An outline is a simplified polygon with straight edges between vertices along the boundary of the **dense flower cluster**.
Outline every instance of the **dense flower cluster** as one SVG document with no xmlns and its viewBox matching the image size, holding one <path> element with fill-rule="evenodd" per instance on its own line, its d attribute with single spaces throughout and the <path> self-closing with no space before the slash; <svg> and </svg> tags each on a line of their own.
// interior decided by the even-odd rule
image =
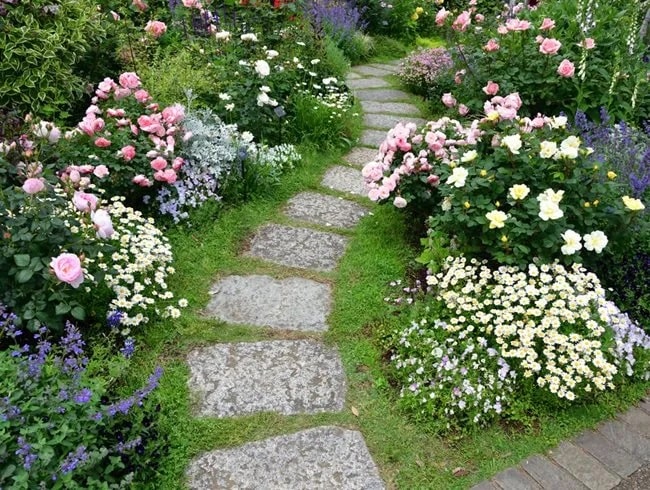
<svg viewBox="0 0 650 490">
<path fill-rule="evenodd" d="M 440 77 L 451 69 L 453 63 L 450 54 L 443 48 L 432 48 L 428 49 L 420 49 L 411 54 L 401 62 L 400 67 L 399 76 L 402 82 L 416 91 L 426 93 L 428 86 L 436 85 Z"/>
</svg>

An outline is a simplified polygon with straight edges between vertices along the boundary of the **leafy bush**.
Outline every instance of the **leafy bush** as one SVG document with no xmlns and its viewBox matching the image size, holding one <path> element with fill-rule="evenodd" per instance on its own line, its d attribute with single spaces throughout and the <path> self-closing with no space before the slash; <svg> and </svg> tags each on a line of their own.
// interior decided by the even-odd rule
<svg viewBox="0 0 650 490">
<path fill-rule="evenodd" d="M 14 111 L 22 115 L 31 112 L 42 115 L 62 117 L 71 104 L 82 95 L 87 82 L 76 68 L 85 52 L 92 46 L 100 43 L 104 35 L 95 3 L 89 0 L 36 0 L 3 2 L 0 11 L 0 50 L 3 54 L 0 64 L 0 111 Z"/>
<path fill-rule="evenodd" d="M 648 222 L 640 211 L 645 207 L 640 200 L 629 197 L 617 183 L 616 175 L 608 164 L 594 165 L 588 157 L 592 151 L 566 129 L 567 117 L 517 118 L 517 110 L 522 105 L 517 93 L 504 97 L 496 96 L 484 106 L 487 116 L 466 126 L 446 117 L 429 123 L 419 132 L 415 124 L 398 125 L 388 132 L 387 139 L 382 143 L 377 161 L 367 164 L 362 172 L 369 186 L 369 199 L 384 202 L 391 198 L 397 207 L 413 206 L 415 212 L 431 214 L 429 227 L 452 237 L 456 246 L 468 254 L 491 259 L 501 263 L 514 263 L 524 266 L 536 257 L 548 262 L 560 257 L 567 262 L 579 260 L 581 255 L 595 257 L 607 246 L 615 249 Z"/>
<path fill-rule="evenodd" d="M 482 101 L 478 97 L 480 90 L 490 80 L 499 84 L 506 93 L 518 91 L 525 102 L 523 112 L 532 117 L 538 113 L 556 113 L 561 110 L 573 114 L 579 108 L 595 118 L 601 106 L 605 106 L 615 119 L 638 122 L 650 116 L 650 93 L 647 89 L 647 70 L 643 58 L 645 47 L 638 39 L 641 16 L 640 2 L 630 0 L 620 0 L 601 5 L 588 1 L 559 0 L 551 2 L 542 2 L 535 10 L 515 9 L 518 18 L 506 13 L 499 18 L 483 15 L 473 7 L 462 12 L 452 13 L 442 8 L 437 15 L 437 23 L 443 26 L 449 37 L 448 45 L 454 47 L 457 71 L 465 70 L 463 82 L 453 91 L 456 97 L 474 110 L 479 110 Z"/>
<path fill-rule="evenodd" d="M 400 63 L 399 77 L 402 82 L 408 89 L 417 94 L 425 96 L 432 90 L 435 92 L 435 87 L 439 82 L 440 79 L 447 75 L 452 66 L 452 59 L 449 53 L 443 48 L 431 48 L 429 49 L 419 49 L 410 55 Z"/>
<path fill-rule="evenodd" d="M 8 347 L 0 351 L 0 392 L 4 394 L 0 401 L 0 466 L 0 486 L 15 489 L 48 488 L 87 488 L 91 489 L 120 488 L 154 477 L 157 462 L 165 450 L 165 440 L 158 432 L 155 419 L 156 407 L 150 398 L 163 372 L 159 367 L 150 377 L 146 385 L 126 398 L 116 399 L 111 392 L 110 379 L 106 373 L 122 371 L 126 363 L 123 356 L 89 360 L 84 352 L 84 342 L 77 328 L 68 323 L 63 337 L 58 343 L 50 342 L 46 328 L 40 328 L 30 339 L 15 326 L 15 316 L 0 307 L 0 342 Z M 133 352 L 130 346 L 124 353 L 128 356 Z"/>
<path fill-rule="evenodd" d="M 580 399 L 589 399 L 606 390 L 613 389 L 630 378 L 646 379 L 650 378 L 650 338 L 612 303 L 606 300 L 604 291 L 595 275 L 576 264 L 568 269 L 559 264 L 530 264 L 525 269 L 503 266 L 491 270 L 485 262 L 450 256 L 443 264 L 440 273 L 428 275 L 429 293 L 410 308 L 413 322 L 390 333 L 388 341 L 394 375 L 399 383 L 401 402 L 439 430 L 480 426 L 499 416 L 521 418 L 529 410 L 543 406 L 552 408 Z"/>
</svg>

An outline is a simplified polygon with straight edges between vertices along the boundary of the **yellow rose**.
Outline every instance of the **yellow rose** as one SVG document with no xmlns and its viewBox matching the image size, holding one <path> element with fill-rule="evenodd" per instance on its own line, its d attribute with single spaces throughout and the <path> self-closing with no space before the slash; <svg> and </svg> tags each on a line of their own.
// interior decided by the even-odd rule
<svg viewBox="0 0 650 490">
<path fill-rule="evenodd" d="M 465 201 L 464 204 L 465 209 L 469 209 L 471 206 L 472 205 L 468 202 L 470 201 Z"/>
<path fill-rule="evenodd" d="M 480 176 L 483 177 L 487 176 L 487 171 L 484 169 L 480 171 Z"/>
<path fill-rule="evenodd" d="M 506 243 L 508 242 L 508 239 L 506 235 L 502 235 L 501 240 L 501 242 Z"/>
<path fill-rule="evenodd" d="M 607 173 L 607 177 L 611 180 L 614 180 L 617 176 L 617 174 L 616 173 L 612 171 L 608 171 Z"/>
<path fill-rule="evenodd" d="M 523 200 L 530 192 L 530 188 L 524 184 L 515 184 L 509 189 L 509 193 L 511 197 L 515 200 Z"/>
<path fill-rule="evenodd" d="M 411 20 L 416 21 L 418 20 L 419 16 L 418 14 L 414 12 L 411 17 Z"/>
<path fill-rule="evenodd" d="M 592 204 L 595 206 L 598 206 L 599 202 L 599 200 L 594 200 Z"/>
<path fill-rule="evenodd" d="M 417 7 L 415 10 L 415 11 L 417 14 L 421 14 L 425 11 L 424 10 L 422 7 Z"/>
<path fill-rule="evenodd" d="M 623 201 L 625 206 L 632 211 L 639 211 L 645 209 L 645 207 L 641 200 L 629 197 L 630 196 L 623 196 L 622 199 Z"/>
<path fill-rule="evenodd" d="M 589 208 L 591 205 L 591 203 L 589 202 L 584 202 L 584 206 L 585 208 Z"/>
</svg>

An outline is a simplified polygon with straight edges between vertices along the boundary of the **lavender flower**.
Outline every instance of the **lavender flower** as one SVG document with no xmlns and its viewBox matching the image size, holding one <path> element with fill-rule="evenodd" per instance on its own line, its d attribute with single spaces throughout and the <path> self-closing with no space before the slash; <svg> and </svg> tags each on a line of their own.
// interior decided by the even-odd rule
<svg viewBox="0 0 650 490">
<path fill-rule="evenodd" d="M 134 353 L 135 349 L 135 340 L 131 337 L 130 337 L 126 339 L 125 338 L 124 345 L 120 351 L 121 354 L 128 359 L 129 358 L 131 358 Z"/>
<path fill-rule="evenodd" d="M 92 391 L 88 388 L 84 388 L 78 392 L 74 397 L 74 401 L 79 404 L 83 404 L 88 403 L 91 399 L 92 395 Z"/>
<path fill-rule="evenodd" d="M 19 447 L 15 454 L 23 458 L 23 467 L 27 470 L 29 470 L 37 458 L 36 454 L 32 452 L 32 446 L 20 435 L 17 440 Z"/>
<path fill-rule="evenodd" d="M 310 0 L 305 5 L 304 9 L 310 19 L 315 31 L 319 33 L 325 32 L 336 41 L 346 40 L 351 38 L 357 30 L 363 31 L 368 25 L 361 19 L 365 9 L 356 7 L 355 3 L 351 1 L 329 0 Z"/>
<path fill-rule="evenodd" d="M 74 452 L 70 452 L 63 462 L 61 464 L 61 473 L 66 474 L 70 473 L 88 461 L 89 456 L 86 450 L 86 446 L 80 445 Z"/>
<path fill-rule="evenodd" d="M 113 311 L 108 314 L 106 322 L 108 327 L 113 328 L 117 328 L 120 324 L 124 313 L 119 310 L 114 310 L 116 311 Z"/>
</svg>

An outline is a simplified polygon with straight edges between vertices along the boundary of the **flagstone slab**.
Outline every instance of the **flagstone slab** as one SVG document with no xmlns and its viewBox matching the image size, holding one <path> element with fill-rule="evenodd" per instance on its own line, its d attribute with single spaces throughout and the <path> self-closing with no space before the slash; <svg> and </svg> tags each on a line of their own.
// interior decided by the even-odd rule
<svg viewBox="0 0 650 490">
<path fill-rule="evenodd" d="M 346 75 L 346 79 L 349 80 L 362 78 L 363 77 L 359 74 L 354 72 L 350 72 Z"/>
<path fill-rule="evenodd" d="M 400 60 L 393 60 L 386 63 L 372 63 L 366 66 L 391 72 L 392 73 L 397 73 L 400 68 Z"/>
<path fill-rule="evenodd" d="M 378 88 L 376 89 L 370 89 L 356 90 L 355 95 L 362 101 L 391 101 L 389 102 L 407 100 L 411 97 L 407 93 L 396 89 L 384 89 Z"/>
<path fill-rule="evenodd" d="M 404 116 L 420 116 L 421 113 L 417 106 L 409 103 L 399 102 L 383 102 L 381 98 L 380 100 L 361 100 L 361 106 L 365 113 L 383 113 L 396 114 Z"/>
<path fill-rule="evenodd" d="M 545 457 L 540 455 L 533 455 L 522 464 L 523 469 L 535 479 L 543 488 L 548 489 L 577 490 L 586 490 L 586 487 L 565 470 L 559 466 L 555 465 L 552 461 Z"/>
<path fill-rule="evenodd" d="M 338 352 L 319 342 L 304 340 L 282 340 L 274 341 L 216 344 L 194 350 L 187 356 L 190 372 L 189 386 L 197 401 L 196 413 L 201 416 L 228 417 L 270 411 L 285 415 L 342 411 L 344 405 L 346 389 L 346 378 Z"/>
<path fill-rule="evenodd" d="M 357 90 L 360 89 L 381 88 L 390 87 L 390 84 L 385 80 L 381 78 L 366 78 L 352 79 L 347 81 L 347 86 L 351 89 Z"/>
<path fill-rule="evenodd" d="M 639 468 L 642 463 L 630 454 L 613 443 L 597 432 L 591 431 L 585 431 L 577 437 L 571 442 L 588 452 L 603 464 L 608 470 L 617 474 L 622 477 L 627 477 Z"/>
<path fill-rule="evenodd" d="M 267 261 L 286 266 L 321 271 L 331 271 L 335 269 L 339 259 L 343 255 L 348 241 L 346 237 L 336 234 L 303 228 L 299 228 L 273 224 L 269 224 L 260 228 L 254 236 L 245 255 L 256 257 Z"/>
<path fill-rule="evenodd" d="M 645 437 L 650 437 L 650 414 L 649 414 L 637 407 L 633 407 L 622 414 L 619 417 L 631 427 Z"/>
<path fill-rule="evenodd" d="M 591 490 L 610 490 L 620 482 L 620 477 L 614 475 L 608 471 L 592 456 L 569 442 L 562 442 L 556 448 L 549 452 L 550 457 L 559 465 L 565 469 L 583 484 Z"/>
<path fill-rule="evenodd" d="M 343 192 L 366 196 L 367 193 L 363 177 L 358 169 L 344 166 L 333 166 L 328 169 L 321 182 L 322 186 L 342 192 Z"/>
<path fill-rule="evenodd" d="M 378 149 L 381 144 L 386 138 L 387 134 L 387 130 L 365 129 L 362 133 L 359 141 L 363 146 L 373 147 Z"/>
<path fill-rule="evenodd" d="M 367 148 L 361 147 L 355 147 L 344 157 L 345 161 L 352 165 L 355 165 L 361 167 L 365 166 L 368 162 L 375 161 L 380 152 L 376 149 Z"/>
<path fill-rule="evenodd" d="M 332 226 L 342 228 L 353 228 L 366 213 L 367 209 L 356 203 L 344 199 L 318 193 L 310 192 L 304 192 L 295 196 L 288 201 L 288 205 L 284 213 L 293 218 L 325 226 Z"/>
<path fill-rule="evenodd" d="M 380 114 L 372 113 L 365 114 L 363 119 L 365 128 L 381 128 L 387 130 L 393 128 L 398 123 L 415 123 L 419 128 L 428 122 L 422 118 L 399 115 Z"/>
<path fill-rule="evenodd" d="M 472 487 L 471 488 L 470 490 L 500 490 L 502 489 L 495 484 L 490 481 L 484 481 Z"/>
<path fill-rule="evenodd" d="M 324 426 L 292 434 L 249 443 L 236 448 L 208 452 L 192 462 L 187 472 L 188 486 L 193 490 L 233 489 L 242 490 L 383 490 L 385 486 L 371 457 L 362 436 L 359 432 L 332 426 Z"/>
<path fill-rule="evenodd" d="M 637 432 L 626 423 L 616 420 L 611 420 L 598 427 L 598 432 L 603 435 L 611 442 L 622 448 L 642 461 L 650 462 L 650 440 Z"/>
<path fill-rule="evenodd" d="M 325 284 L 301 278 L 276 279 L 269 276 L 256 275 L 244 276 L 233 275 L 225 277 L 216 283 L 209 293 L 213 296 L 205 309 L 207 315 L 229 323 L 251 325 L 286 330 L 323 332 L 328 329 L 326 319 L 330 312 L 331 288 Z"/>
<path fill-rule="evenodd" d="M 359 65 L 361 66 L 356 66 L 352 68 L 352 72 L 355 73 L 368 76 L 376 76 L 380 77 L 388 75 L 394 73 L 393 67 L 389 70 L 384 67 L 380 68 L 376 66 L 368 65 Z"/>
<path fill-rule="evenodd" d="M 493 479 L 502 490 L 542 490 L 542 487 L 530 476 L 519 468 L 512 467 L 505 470 L 496 475 Z"/>
</svg>

